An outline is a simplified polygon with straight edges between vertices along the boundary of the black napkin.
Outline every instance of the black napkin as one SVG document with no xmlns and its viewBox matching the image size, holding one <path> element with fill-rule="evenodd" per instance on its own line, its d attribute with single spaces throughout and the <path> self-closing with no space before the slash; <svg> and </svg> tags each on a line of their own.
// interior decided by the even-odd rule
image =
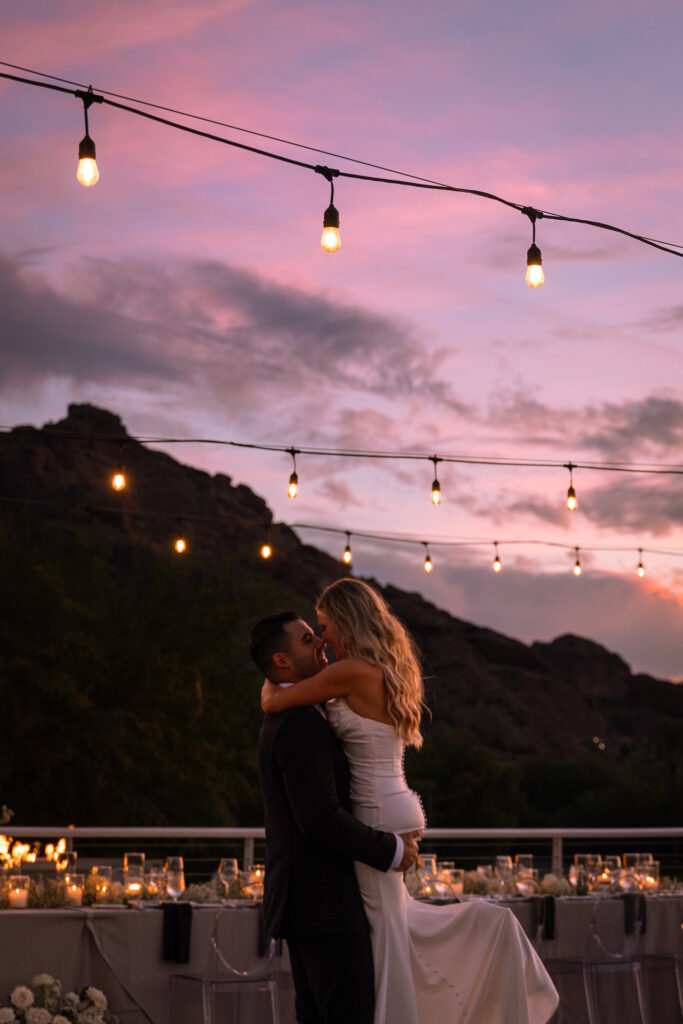
<svg viewBox="0 0 683 1024">
<path fill-rule="evenodd" d="M 641 924 L 640 932 L 644 935 L 646 931 L 646 897 L 641 893 L 624 893 L 622 897 L 624 904 L 624 930 L 625 934 L 632 934 L 635 929 L 635 922 L 640 920 Z"/>
<path fill-rule="evenodd" d="M 555 939 L 555 897 L 552 895 L 545 895 L 543 899 L 544 913 L 543 919 L 544 929 L 544 938 L 551 941 Z"/>
<path fill-rule="evenodd" d="M 188 963 L 190 959 L 190 951 L 192 924 L 192 908 L 189 903 L 166 902 L 162 903 L 163 911 L 163 960 L 181 963 Z"/>
<path fill-rule="evenodd" d="M 543 940 L 554 940 L 555 936 L 555 897 L 551 895 L 539 895 L 532 898 L 533 918 L 532 935 L 536 935 L 541 927 Z"/>
</svg>

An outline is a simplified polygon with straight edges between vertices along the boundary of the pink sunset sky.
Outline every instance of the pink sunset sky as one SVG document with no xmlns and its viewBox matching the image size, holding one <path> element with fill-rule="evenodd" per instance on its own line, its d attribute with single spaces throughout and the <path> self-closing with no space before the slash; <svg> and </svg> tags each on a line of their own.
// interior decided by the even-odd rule
<svg viewBox="0 0 683 1024">
<path fill-rule="evenodd" d="M 520 213 L 484 199 L 341 179 L 335 187 L 343 247 L 330 256 L 318 244 L 330 188 L 319 175 L 172 130 L 103 105 L 89 111 L 101 178 L 88 190 L 75 180 L 78 144 L 83 134 L 82 103 L 71 96 L 0 80 L 0 307 L 3 311 L 0 418 L 5 426 L 62 419 L 70 402 L 91 402 L 120 414 L 130 434 L 571 462 L 613 460 L 683 467 L 683 260 L 593 227 L 544 220 L 536 226 L 547 282 L 535 291 L 523 282 L 530 224 Z M 213 0 L 198 2 L 28 0 L 3 12 L 1 60 L 106 90 L 555 212 L 604 222 L 683 245 L 683 143 L 680 137 L 680 46 L 683 12 L 679 2 L 542 4 L 494 2 L 433 3 Z M 459 616 L 529 642 L 572 632 L 592 638 L 623 656 L 634 669 L 673 679 L 683 678 L 683 556 L 645 551 L 646 578 L 636 578 L 637 548 L 683 553 L 683 477 L 575 472 L 579 511 L 566 512 L 567 470 L 440 465 L 443 504 L 432 507 L 430 462 L 367 462 L 300 456 L 300 494 L 294 503 L 285 496 L 290 456 L 207 446 L 167 446 L 172 456 L 211 472 L 223 472 L 265 497 L 277 519 L 428 539 L 435 570 L 427 576 L 420 548 L 352 539 L 355 572 L 419 592 Z M 355 164 L 210 125 L 207 130 L 307 162 L 363 171 Z M 299 529 L 301 538 L 340 556 L 345 537 Z M 581 547 L 582 577 L 572 576 L 573 550 L 506 543 L 523 538 Z M 480 547 L 439 547 L 438 540 L 483 540 Z M 498 539 L 504 571 L 492 573 L 493 539 Z"/>
</svg>

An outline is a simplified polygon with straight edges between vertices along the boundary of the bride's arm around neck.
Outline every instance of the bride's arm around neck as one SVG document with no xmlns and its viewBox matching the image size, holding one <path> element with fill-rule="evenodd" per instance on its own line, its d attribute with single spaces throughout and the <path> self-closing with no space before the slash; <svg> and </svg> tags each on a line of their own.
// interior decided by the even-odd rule
<svg viewBox="0 0 683 1024">
<path fill-rule="evenodd" d="M 368 687 L 375 687 L 382 682 L 382 672 L 379 668 L 359 659 L 344 658 L 326 667 L 316 674 L 284 688 L 275 685 L 266 680 L 261 693 L 261 703 L 263 710 L 269 713 L 279 712 L 288 708 L 304 706 L 323 702 L 338 697 L 343 697 L 356 693 L 366 691 Z"/>
</svg>

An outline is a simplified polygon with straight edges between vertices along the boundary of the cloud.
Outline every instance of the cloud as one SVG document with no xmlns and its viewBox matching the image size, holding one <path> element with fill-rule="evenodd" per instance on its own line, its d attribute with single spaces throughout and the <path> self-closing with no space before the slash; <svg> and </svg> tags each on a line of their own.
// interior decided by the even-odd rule
<svg viewBox="0 0 683 1024">
<path fill-rule="evenodd" d="M 655 330 L 660 332 L 679 331 L 683 321 L 683 305 L 662 308 L 648 318 L 642 321 L 640 326 L 649 329 Z"/>
<path fill-rule="evenodd" d="M 0 297 L 4 318 L 6 372 L 2 386 L 15 388 L 56 377 L 112 386 L 148 381 L 151 389 L 163 386 L 241 411 L 258 402 L 279 409 L 295 406 L 294 419 L 312 428 L 330 421 L 328 396 L 352 395 L 369 407 L 346 414 L 335 412 L 335 432 L 344 424 L 345 443 L 357 444 L 370 426 L 374 436 L 389 437 L 395 424 L 396 404 L 413 398 L 462 414 L 468 411 L 438 374 L 442 354 L 429 354 L 409 323 L 325 296 L 278 284 L 248 270 L 210 261 L 166 261 L 157 265 L 131 260 L 97 260 L 69 269 L 62 292 L 20 262 L 0 259 Z M 388 407 L 384 413 L 372 408 L 382 399 Z"/>
<path fill-rule="evenodd" d="M 619 479 L 603 487 L 593 489 L 588 500 L 582 503 L 583 514 L 597 525 L 657 535 L 665 535 L 678 528 L 683 520 L 683 478 L 678 477 L 654 480 L 649 476 L 645 482 L 640 479 Z"/>
<path fill-rule="evenodd" d="M 595 422 L 595 426 L 584 431 L 582 441 L 586 446 L 599 450 L 610 458 L 633 459 L 634 451 L 641 455 L 650 451 L 662 454 L 669 450 L 679 451 L 683 445 L 683 402 L 672 397 L 652 395 L 637 401 L 625 401 L 618 404 L 608 403 L 589 411 Z"/>
<path fill-rule="evenodd" d="M 565 450 L 571 445 L 575 450 L 571 459 L 578 461 L 582 451 L 599 453 L 608 461 L 643 461 L 664 456 L 668 453 L 678 453 L 683 445 L 683 402 L 670 390 L 635 400 L 627 399 L 619 403 L 607 402 L 576 408 L 560 408 L 543 403 L 524 390 L 497 393 L 495 404 L 486 417 L 489 423 L 515 432 L 518 441 L 525 443 L 558 446 Z"/>
<path fill-rule="evenodd" d="M 572 633 L 589 638 L 618 653 L 630 664 L 634 672 L 642 671 L 665 678 L 678 680 L 683 676 L 680 637 L 683 632 L 683 606 L 669 593 L 650 588 L 645 581 L 630 580 L 602 573 L 582 554 L 583 575 L 577 580 L 569 570 L 572 558 L 568 552 L 568 570 L 562 573 L 546 573 L 524 568 L 524 563 L 502 551 L 503 571 L 495 575 L 490 569 L 490 560 L 461 553 L 451 557 L 445 549 L 433 548 L 432 555 L 435 567 L 427 582 L 418 575 L 420 571 L 414 552 L 404 555 L 396 550 L 389 558 L 385 548 L 358 552 L 356 571 L 411 590 L 419 589 L 426 599 L 468 621 L 483 625 L 528 643 L 537 640 L 547 642 L 564 633 Z"/>
</svg>

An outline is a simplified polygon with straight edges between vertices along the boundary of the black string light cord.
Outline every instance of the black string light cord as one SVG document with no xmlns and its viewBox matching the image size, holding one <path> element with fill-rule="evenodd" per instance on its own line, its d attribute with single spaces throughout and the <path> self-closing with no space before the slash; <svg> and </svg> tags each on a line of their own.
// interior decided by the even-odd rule
<svg viewBox="0 0 683 1024">
<path fill-rule="evenodd" d="M 392 451 L 349 449 L 335 449 L 301 445 L 295 446 L 264 444 L 212 438 L 159 437 L 148 435 L 137 435 L 97 434 L 46 427 L 45 435 L 50 437 L 125 445 L 130 443 L 149 444 L 204 444 L 278 453 L 352 459 L 422 461 L 433 463 L 435 458 L 440 462 L 464 465 L 521 468 L 575 469 L 648 475 L 683 476 L 683 465 L 621 462 L 570 461 L 458 455 L 438 455 L 409 451 Z M 33 436 L 36 429 L 28 427 L 0 425 L 0 433 L 25 434 Z"/>
<path fill-rule="evenodd" d="M 232 517 L 185 514 L 181 516 L 175 513 L 107 505 L 77 504 L 67 506 L 60 502 L 0 495 L 0 503 L 58 509 L 59 511 L 84 512 L 131 516 L 143 519 L 186 524 L 191 523 L 207 523 L 247 527 L 256 531 L 271 532 L 276 529 L 307 530 L 329 533 L 346 537 L 349 544 L 351 537 L 386 543 L 423 547 L 446 548 L 526 546 L 540 546 L 576 552 L 578 545 L 533 538 L 492 539 L 480 538 L 469 538 L 461 539 L 434 537 L 428 540 L 405 534 L 372 532 L 311 523 L 264 521 L 260 522 Z M 660 549 L 641 546 L 579 545 L 580 552 L 640 553 L 683 558 L 683 550 Z"/>
<path fill-rule="evenodd" d="M 391 178 L 334 169 L 301 161 L 185 125 L 110 98 L 101 90 L 94 95 L 90 86 L 86 94 L 93 98 L 89 101 L 104 104 L 193 135 L 318 173 L 329 179 L 330 175 L 357 180 L 408 187 L 473 195 L 499 203 L 526 215 L 532 223 L 541 218 L 570 223 L 583 224 L 623 235 L 649 246 L 672 255 L 683 257 L 683 245 L 676 243 L 667 243 L 600 221 L 569 216 L 539 209 L 511 201 L 486 191 L 452 186 L 413 175 L 406 175 L 402 178 Z M 48 82 L 29 79 L 0 71 L 0 77 L 23 84 L 31 85 L 75 96 L 84 99 L 83 89 L 74 90 Z M 138 100 L 132 100 L 157 109 L 172 110 Z M 302 148 L 313 149 L 283 140 L 277 140 Z M 342 157 L 372 167 L 377 165 Z M 37 70 L 30 73 L 50 78 Z M 17 66 L 0 61 L 0 65 L 10 67 Z M 272 139 L 272 136 L 260 136 Z M 389 171 L 400 174 L 404 172 Z"/>
</svg>

